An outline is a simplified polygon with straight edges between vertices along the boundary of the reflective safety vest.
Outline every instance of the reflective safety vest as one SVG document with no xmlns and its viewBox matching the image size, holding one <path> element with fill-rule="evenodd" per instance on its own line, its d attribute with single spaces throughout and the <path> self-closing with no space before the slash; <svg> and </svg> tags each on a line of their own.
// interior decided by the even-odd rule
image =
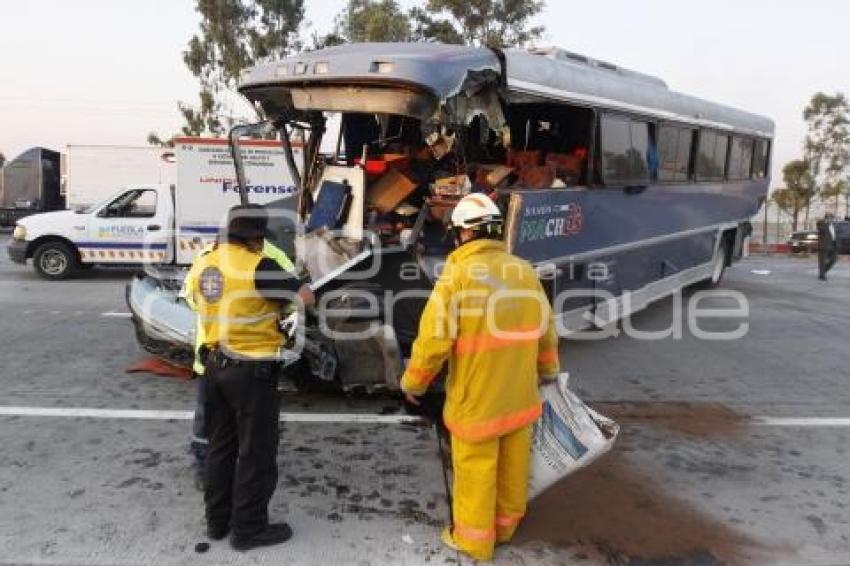
<svg viewBox="0 0 850 566">
<path fill-rule="evenodd" d="M 293 274 L 293 275 L 297 275 L 295 266 L 285 252 L 267 239 L 265 239 L 262 253 L 267 258 L 271 259 L 277 263 L 280 268 Z M 294 303 L 290 303 L 284 310 L 284 314 L 289 314 L 296 311 L 297 307 Z"/>
<path fill-rule="evenodd" d="M 200 263 L 198 259 L 213 250 L 216 246 L 208 246 L 196 257 L 185 278 L 179 294 L 187 303 L 191 310 L 197 312 L 197 307 L 193 295 L 189 290 L 194 285 L 198 275 Z M 267 240 L 264 240 L 263 256 L 272 259 L 283 269 L 295 273 L 295 266 L 285 252 Z M 198 375 L 204 375 L 205 369 L 199 357 L 199 350 L 204 341 L 204 334 L 199 315 L 196 319 L 193 370 Z M 295 309 L 295 305 L 289 305 L 286 309 Z"/>
<path fill-rule="evenodd" d="M 556 376 L 559 370 L 558 339 L 552 320 L 550 305 L 535 272 L 529 263 L 506 252 L 502 243 L 492 240 L 482 239 L 466 243 L 450 254 L 423 312 L 410 361 L 402 378 L 402 390 L 415 395 L 422 394 L 440 371 L 444 361 L 448 360 L 447 396 L 444 411 L 444 423 L 453 434 L 468 442 L 477 442 L 501 436 L 534 422 L 542 414 L 537 380 Z"/>
<path fill-rule="evenodd" d="M 295 272 L 295 266 L 285 252 L 267 239 L 264 242 L 263 250 L 262 252 L 264 256 L 273 260 L 283 269 L 294 274 Z"/>
<path fill-rule="evenodd" d="M 190 289 L 196 305 L 203 337 L 203 344 L 212 347 L 220 347 L 226 352 L 233 355 L 259 359 L 276 359 L 284 338 L 278 327 L 280 305 L 263 297 L 256 291 L 255 276 L 257 266 L 263 258 L 262 253 L 253 252 L 238 244 L 226 243 L 197 260 L 196 277 Z"/>
</svg>

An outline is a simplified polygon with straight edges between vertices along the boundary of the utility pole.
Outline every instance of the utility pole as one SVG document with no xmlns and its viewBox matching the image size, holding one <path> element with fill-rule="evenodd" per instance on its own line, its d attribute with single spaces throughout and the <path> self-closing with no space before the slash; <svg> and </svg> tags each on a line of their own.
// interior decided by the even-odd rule
<svg viewBox="0 0 850 566">
<path fill-rule="evenodd" d="M 844 174 L 845 175 L 844 182 L 844 188 L 845 210 L 845 219 L 850 220 L 850 157 L 845 161 Z M 836 209 L 836 216 L 838 216 L 838 212 Z"/>
<path fill-rule="evenodd" d="M 765 255 L 767 254 L 767 243 L 768 221 L 768 211 L 770 199 L 766 198 L 764 202 L 764 221 L 762 239 L 762 254 Z"/>
</svg>

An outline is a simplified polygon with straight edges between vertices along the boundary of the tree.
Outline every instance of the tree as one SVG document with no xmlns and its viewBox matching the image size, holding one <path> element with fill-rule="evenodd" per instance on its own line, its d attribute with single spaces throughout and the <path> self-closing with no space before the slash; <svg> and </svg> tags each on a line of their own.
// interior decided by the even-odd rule
<svg viewBox="0 0 850 566">
<path fill-rule="evenodd" d="M 0 168 L 2 168 L 6 161 L 5 155 L 1 152 L 0 153 Z"/>
<path fill-rule="evenodd" d="M 197 136 L 208 134 L 218 136 L 227 131 L 234 121 L 231 105 L 242 69 L 258 63 L 285 57 L 305 46 L 300 34 L 304 19 L 304 0 L 196 0 L 196 11 L 201 15 L 200 32 L 192 37 L 183 53 L 183 61 L 200 82 L 199 102 L 194 106 L 179 101 L 178 106 L 185 123 L 181 129 L 182 135 Z M 448 43 L 498 47 L 522 46 L 541 37 L 545 27 L 531 25 L 531 20 L 543 10 L 543 0 L 426 0 L 423 7 L 415 7 L 405 12 L 396 0 L 349 0 L 346 6 L 336 18 L 333 31 L 323 36 L 312 34 L 310 49 L 318 49 L 348 42 L 381 42 L 438 41 Z M 169 143 L 152 131 L 147 142 L 158 145 Z M 258 118 L 262 118 L 262 109 L 254 107 Z"/>
<path fill-rule="evenodd" d="M 255 64 L 284 57 L 301 48 L 300 29 L 304 19 L 304 0 L 196 0 L 196 11 L 201 15 L 200 32 L 191 38 L 183 55 L 184 63 L 200 81 L 199 105 L 193 106 L 180 102 L 178 106 L 185 122 L 181 132 L 185 135 L 196 136 L 208 133 L 217 136 L 223 134 L 235 121 L 229 106 L 228 96 L 233 96 L 242 70 Z M 262 117 L 260 108 L 255 108 L 258 118 Z"/>
<path fill-rule="evenodd" d="M 347 42 L 436 41 L 445 43 L 500 47 L 521 46 L 542 36 L 544 26 L 530 26 L 531 19 L 540 13 L 544 4 L 541 0 L 427 0 L 423 6 L 414 7 L 404 13 L 396 0 L 349 0 L 347 5 L 337 17 L 334 30 L 326 36 L 313 38 L 314 49 Z"/>
<path fill-rule="evenodd" d="M 412 10 L 412 15 L 421 39 L 431 38 L 451 43 L 460 43 L 477 46 L 504 47 L 523 46 L 542 37 L 545 26 L 532 26 L 530 21 L 542 11 L 545 3 L 541 0 L 427 0 L 424 10 Z"/>
<path fill-rule="evenodd" d="M 793 160 L 785 165 L 782 170 L 785 188 L 778 189 L 773 192 L 772 199 L 781 209 L 792 217 L 792 230 L 796 232 L 800 212 L 809 208 L 814 190 L 814 179 L 812 175 L 810 163 L 805 160 Z"/>
<path fill-rule="evenodd" d="M 782 211 L 792 217 L 792 231 L 796 231 L 797 227 L 799 214 L 805 204 L 804 200 L 800 194 L 788 188 L 780 188 L 774 190 L 770 200 L 776 204 Z"/>
<path fill-rule="evenodd" d="M 850 106 L 844 94 L 839 92 L 834 95 L 829 95 L 819 92 L 814 95 L 802 114 L 807 123 L 808 131 L 805 142 L 806 160 L 810 163 L 813 182 L 813 193 L 819 193 L 826 200 L 835 197 L 837 211 L 839 198 L 845 189 L 845 172 L 850 161 Z M 805 219 L 808 221 L 808 208 Z"/>
<path fill-rule="evenodd" d="M 349 42 L 405 42 L 411 40 L 411 28 L 409 18 L 401 9 L 395 0 L 349 0 L 347 7 L 337 16 L 334 35 Z"/>
<path fill-rule="evenodd" d="M 425 9 L 418 7 L 413 7 L 409 12 L 412 28 L 411 39 L 414 41 L 433 41 L 450 44 L 464 44 L 464 38 L 451 22 L 447 19 L 436 18 Z"/>
<path fill-rule="evenodd" d="M 847 179 L 838 177 L 832 177 L 825 181 L 820 191 L 820 196 L 826 204 L 833 198 L 834 209 L 833 212 L 837 217 L 840 212 L 841 197 L 845 197 L 845 202 L 850 196 L 850 184 Z"/>
<path fill-rule="evenodd" d="M 155 132 L 150 132 L 147 137 L 146 141 L 149 145 L 160 146 L 158 147 L 169 148 L 174 147 L 174 137 L 167 139 L 163 139 Z"/>
</svg>

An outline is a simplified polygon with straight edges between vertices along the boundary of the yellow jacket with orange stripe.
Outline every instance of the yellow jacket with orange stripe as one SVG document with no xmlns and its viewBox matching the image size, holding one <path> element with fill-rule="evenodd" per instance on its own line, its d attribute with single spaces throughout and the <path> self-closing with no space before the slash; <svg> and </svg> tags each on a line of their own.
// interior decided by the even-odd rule
<svg viewBox="0 0 850 566">
<path fill-rule="evenodd" d="M 472 442 L 495 438 L 532 423 L 542 414 L 537 380 L 554 377 L 559 372 L 558 339 L 552 320 L 551 308 L 536 274 L 530 264 L 506 252 L 502 242 L 482 239 L 466 243 L 450 254 L 423 312 L 411 358 L 401 382 L 403 391 L 417 395 L 424 393 L 445 362 L 449 362 L 444 419 L 447 428 L 461 439 Z"/>
</svg>

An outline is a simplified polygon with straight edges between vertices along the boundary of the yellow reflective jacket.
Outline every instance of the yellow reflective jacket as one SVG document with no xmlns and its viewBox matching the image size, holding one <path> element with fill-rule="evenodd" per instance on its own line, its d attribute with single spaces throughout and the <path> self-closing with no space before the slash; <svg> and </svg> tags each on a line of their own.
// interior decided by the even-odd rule
<svg viewBox="0 0 850 566">
<path fill-rule="evenodd" d="M 193 295 L 189 290 L 196 284 L 196 280 L 200 272 L 201 263 L 198 259 L 215 249 L 216 245 L 211 245 L 202 250 L 190 267 L 184 280 L 179 295 L 185 299 L 191 310 L 198 312 Z M 294 273 L 296 268 L 285 252 L 267 240 L 264 240 L 263 255 L 273 260 L 283 269 Z M 199 315 L 196 320 L 193 371 L 198 375 L 203 375 L 206 371 L 199 357 L 199 350 L 205 339 Z M 295 309 L 292 304 L 286 309 Z"/>
<path fill-rule="evenodd" d="M 283 338 L 278 326 L 280 305 L 263 297 L 255 288 L 255 274 L 257 266 L 264 256 L 239 245 L 226 243 L 197 259 L 193 268 L 196 273 L 188 289 L 197 310 L 204 344 L 211 346 L 219 346 L 232 354 L 253 358 L 267 359 L 277 357 Z"/>
<path fill-rule="evenodd" d="M 532 423 L 541 415 L 541 405 L 538 390 L 538 378 L 553 378 L 559 371 L 558 340 L 549 303 L 535 272 L 529 263 L 506 252 L 502 242 L 483 239 L 467 243 L 450 254 L 423 312 L 409 364 L 402 378 L 402 390 L 415 395 L 423 394 L 445 361 L 449 361 L 444 418 L 447 428 L 461 439 L 472 442 L 495 438 Z"/>
</svg>

